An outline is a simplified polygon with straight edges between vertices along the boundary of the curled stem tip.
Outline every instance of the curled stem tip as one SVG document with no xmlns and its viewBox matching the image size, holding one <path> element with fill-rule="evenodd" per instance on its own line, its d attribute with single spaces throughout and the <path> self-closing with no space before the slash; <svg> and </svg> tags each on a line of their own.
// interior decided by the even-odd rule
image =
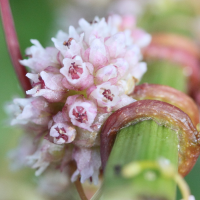
<svg viewBox="0 0 200 200">
<path fill-rule="evenodd" d="M 144 83 L 135 87 L 134 91 L 130 96 L 137 100 L 152 99 L 162 101 L 168 103 L 177 107 L 187 114 L 190 118 L 196 127 L 200 120 L 199 114 L 199 110 L 196 104 L 193 100 L 193 99 L 184 93 L 173 88 L 165 85 L 151 84 Z"/>
<path fill-rule="evenodd" d="M 153 120 L 160 125 L 163 125 L 171 129 L 176 131 L 178 134 L 180 147 L 179 150 L 179 173 L 183 176 L 187 175 L 194 165 L 199 155 L 200 149 L 200 143 L 199 134 L 188 115 L 178 108 L 170 104 L 163 102 L 155 100 L 140 100 L 122 108 L 118 110 L 109 117 L 104 124 L 102 128 L 101 135 L 101 153 L 102 167 L 104 170 L 117 134 L 119 130 L 132 124 L 135 124 L 141 121 L 148 120 Z"/>
<path fill-rule="evenodd" d="M 30 82 L 26 76 L 25 76 L 27 72 L 24 66 L 22 66 L 19 62 L 22 58 L 20 51 L 19 45 L 13 19 L 10 7 L 9 0 L 0 0 L 0 8 L 3 25 L 6 39 L 8 49 L 11 59 L 12 63 L 16 73 L 24 92 L 32 88 Z"/>
</svg>

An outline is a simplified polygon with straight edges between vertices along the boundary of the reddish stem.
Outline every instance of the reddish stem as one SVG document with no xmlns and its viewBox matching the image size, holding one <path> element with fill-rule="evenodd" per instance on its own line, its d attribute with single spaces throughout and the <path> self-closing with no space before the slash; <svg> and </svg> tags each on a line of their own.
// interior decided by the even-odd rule
<svg viewBox="0 0 200 200">
<path fill-rule="evenodd" d="M 5 34 L 8 50 L 10 55 L 13 66 L 17 75 L 19 81 L 24 91 L 25 92 L 30 89 L 32 88 L 29 79 L 25 76 L 27 72 L 24 66 L 22 66 L 19 62 L 22 58 L 20 51 L 19 45 L 15 29 L 11 11 L 10 7 L 9 0 L 0 0 L 0 7 L 2 20 Z"/>
</svg>

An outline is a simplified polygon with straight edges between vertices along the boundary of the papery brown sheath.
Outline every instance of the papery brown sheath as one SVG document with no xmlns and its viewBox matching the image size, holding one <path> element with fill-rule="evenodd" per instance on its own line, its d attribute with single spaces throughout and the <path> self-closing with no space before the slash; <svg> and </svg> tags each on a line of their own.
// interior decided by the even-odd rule
<svg viewBox="0 0 200 200">
<path fill-rule="evenodd" d="M 182 92 L 171 87 L 163 85 L 153 84 L 149 84 L 146 83 L 136 86 L 133 93 L 128 96 L 130 96 L 137 100 L 139 100 L 150 99 L 163 101 L 173 105 L 177 107 L 183 111 L 189 116 L 193 123 L 195 127 L 196 127 L 199 122 L 200 122 L 198 112 L 199 114 L 199 110 L 195 102 L 189 96 Z"/>
<path fill-rule="evenodd" d="M 104 124 L 102 128 L 101 135 L 101 156 L 103 171 L 105 168 L 106 164 L 117 134 L 119 130 L 130 125 L 132 125 L 145 120 L 153 120 L 159 124 L 167 127 L 171 129 L 175 130 L 178 135 L 179 141 L 179 173 L 183 176 L 187 175 L 194 165 L 199 155 L 200 151 L 200 136 L 188 115 L 178 108 L 174 106 L 167 103 L 155 100 L 141 100 L 133 103 L 118 110 L 109 117 Z"/>
</svg>

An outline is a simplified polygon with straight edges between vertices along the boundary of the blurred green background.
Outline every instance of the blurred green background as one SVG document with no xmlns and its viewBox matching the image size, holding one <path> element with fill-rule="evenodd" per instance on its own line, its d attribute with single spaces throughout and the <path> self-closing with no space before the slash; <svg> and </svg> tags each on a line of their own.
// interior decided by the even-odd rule
<svg viewBox="0 0 200 200">
<path fill-rule="evenodd" d="M 7 50 L 1 20 L 0 22 L 0 64 L 2 71 L 0 74 L 0 83 L 1 87 L 0 104 L 1 109 L 0 116 L 0 124 L 1 122 L 0 131 L 0 200 L 19 200 L 28 199 L 38 200 L 43 198 L 38 195 L 35 189 L 36 185 L 35 183 L 34 170 L 30 169 L 26 169 L 14 172 L 10 170 L 8 155 L 9 150 L 13 149 L 17 146 L 19 138 L 22 133 L 14 128 L 8 126 L 8 117 L 4 111 L 5 103 L 11 101 L 15 97 L 23 97 L 24 95 L 20 87 L 17 79 L 14 72 Z M 30 40 L 31 38 L 38 39 L 43 46 L 51 38 L 47 38 L 48 34 L 53 22 L 53 9 L 49 1 L 45 0 L 16 0 L 18 1 L 12 0 L 10 2 L 20 45 L 22 54 L 24 55 L 25 49 L 31 45 Z"/>
<path fill-rule="evenodd" d="M 30 169 L 25 169 L 20 171 L 14 172 L 10 170 L 8 156 L 8 151 L 16 147 L 20 136 L 22 133 L 18 130 L 12 128 L 8 126 L 7 119 L 8 117 L 4 111 L 5 103 L 12 100 L 13 97 L 19 96 L 23 97 L 23 93 L 19 85 L 12 67 L 7 50 L 3 31 L 1 21 L 0 24 L 0 65 L 2 70 L 0 74 L 0 84 L 1 88 L 0 101 L 0 106 L 1 110 L 0 115 L 0 124 L 1 122 L 0 131 L 0 200 L 35 200 L 46 199 L 36 192 L 36 179 L 34 176 L 34 170 Z M 57 30 L 54 30 L 54 27 L 58 28 L 59 25 L 56 25 L 55 14 L 56 7 L 55 4 L 55 0 L 12 0 L 10 1 L 15 23 L 16 28 L 23 56 L 26 48 L 30 46 L 30 39 L 37 39 L 45 46 L 50 43 L 51 33 L 55 34 Z M 200 199 L 200 159 L 191 172 L 186 178 L 186 180 L 191 188 L 191 192 L 196 198 L 196 200 Z M 180 199 L 179 194 L 177 199 Z M 58 2 L 61 4 L 62 0 Z"/>
</svg>

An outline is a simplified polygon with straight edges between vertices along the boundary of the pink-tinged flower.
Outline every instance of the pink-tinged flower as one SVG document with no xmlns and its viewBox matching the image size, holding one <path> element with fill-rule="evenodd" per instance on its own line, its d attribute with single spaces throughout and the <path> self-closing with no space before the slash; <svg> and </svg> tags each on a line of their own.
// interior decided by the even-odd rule
<svg viewBox="0 0 200 200">
<path fill-rule="evenodd" d="M 103 41 L 100 40 L 102 39 L 97 38 L 95 39 L 91 42 L 89 54 L 89 62 L 92 63 L 94 67 L 104 66 L 108 64 L 108 53 L 105 46 Z"/>
<path fill-rule="evenodd" d="M 135 84 L 140 81 L 140 80 L 145 72 L 147 71 L 147 67 L 145 62 L 140 62 L 130 68 L 129 69 L 127 74 L 125 74 L 124 78 L 120 79 L 117 83 L 117 84 L 119 88 L 120 94 L 126 94 L 128 95 L 132 93 L 135 87 Z"/>
<path fill-rule="evenodd" d="M 34 137 L 36 137 L 32 134 L 27 134 L 23 136 L 20 138 L 19 143 L 17 147 L 18 148 L 12 149 L 13 150 L 9 151 L 9 155 L 8 155 L 12 162 L 11 164 L 11 168 L 14 170 L 17 170 L 22 168 L 26 166 L 26 157 L 33 154 L 37 149 L 38 144 L 34 141 Z"/>
<path fill-rule="evenodd" d="M 87 100 L 81 95 L 76 95 L 68 97 L 64 108 L 63 109 L 63 115 L 71 121 L 73 125 L 80 127 L 87 130 L 92 131 L 92 130 L 90 127 L 92 124 L 97 114 L 97 108 L 95 104 L 91 101 Z"/>
<path fill-rule="evenodd" d="M 108 50 L 110 57 L 111 58 L 118 58 L 119 56 L 123 56 L 123 55 L 125 51 L 125 44 L 126 46 L 125 39 L 125 34 L 126 33 L 121 32 L 117 33 L 109 38 L 105 41 L 105 44 Z"/>
<path fill-rule="evenodd" d="M 35 74 L 27 73 L 27 77 L 32 80 L 33 84 L 32 83 L 33 87 L 32 89 L 27 91 L 26 93 L 29 95 L 31 95 L 34 97 L 38 96 L 42 96 L 46 98 L 49 102 L 57 102 L 62 101 L 63 97 L 65 96 L 67 92 L 65 87 L 62 84 L 63 75 L 59 73 L 59 69 L 51 67 L 49 67 L 44 70 L 45 71 L 40 72 L 40 74 Z"/>
<path fill-rule="evenodd" d="M 104 82 L 108 82 L 108 81 L 112 83 L 112 84 L 116 84 L 118 80 L 119 80 L 125 76 L 128 72 L 129 66 L 127 62 L 123 58 L 120 58 L 113 60 L 112 64 L 108 65 L 103 67 L 98 70 L 97 70 L 95 78 L 95 82 L 98 84 L 100 84 Z"/>
<path fill-rule="evenodd" d="M 126 52 L 124 56 L 124 58 L 129 64 L 130 68 L 131 68 L 137 64 L 142 58 L 142 56 L 140 48 L 136 45 L 132 45 L 128 47 L 127 46 Z"/>
<path fill-rule="evenodd" d="M 76 135 L 76 130 L 74 126 L 68 122 L 65 121 L 62 115 L 62 112 L 58 112 L 53 118 L 54 124 L 50 129 L 50 133 L 49 133 L 52 138 L 53 136 L 54 142 L 54 143 L 59 144 L 70 143 L 75 139 Z"/>
<path fill-rule="evenodd" d="M 115 61 L 114 64 L 117 68 L 119 75 L 118 80 L 119 80 L 125 77 L 129 74 L 129 65 L 127 61 L 123 58 L 119 58 L 114 60 Z"/>
<path fill-rule="evenodd" d="M 82 46 L 82 42 L 84 34 L 79 35 L 73 26 L 70 26 L 69 29 L 69 35 L 66 33 L 62 31 L 60 31 L 57 33 L 56 38 L 52 38 L 52 42 L 53 41 L 55 46 L 62 54 L 65 57 L 71 58 L 75 56 L 76 55 L 80 55 L 80 53 Z"/>
<path fill-rule="evenodd" d="M 105 107 L 108 113 L 109 112 L 110 112 L 112 107 L 114 107 L 118 102 L 119 104 L 120 98 L 119 89 L 116 85 L 112 85 L 110 82 L 106 82 L 100 85 L 97 85 L 94 90 L 93 90 L 89 96 L 89 98 L 90 98 L 96 101 L 98 106 L 101 107 Z"/>
<path fill-rule="evenodd" d="M 138 82 L 140 81 L 143 75 L 147 70 L 147 64 L 145 62 L 141 62 L 136 65 L 131 69 L 130 68 L 130 73 L 137 81 Z"/>
<path fill-rule="evenodd" d="M 36 40 L 31 39 L 31 43 L 34 45 L 26 49 L 26 54 L 29 58 L 30 59 L 25 59 L 20 61 L 21 64 L 30 68 L 32 72 L 36 73 L 40 73 L 43 70 L 49 66 L 60 67 L 59 58 L 59 51 L 54 47 L 48 47 L 45 49 L 42 47 L 40 43 Z"/>
<path fill-rule="evenodd" d="M 91 149 L 83 148 L 79 148 L 75 147 L 73 153 L 72 157 L 76 162 L 77 166 L 77 170 L 74 173 L 71 178 L 72 182 L 76 181 L 80 174 L 81 178 L 80 179 L 81 183 L 85 182 L 87 179 L 91 179 L 94 184 L 97 185 L 98 183 L 99 170 L 101 165 L 101 162 L 99 148 L 89 148 Z"/>
<path fill-rule="evenodd" d="M 60 71 L 64 76 L 63 80 L 62 82 L 65 87 L 72 90 L 83 90 L 89 87 L 94 83 L 93 76 L 93 69 L 94 71 L 92 64 L 91 64 L 87 62 L 86 63 L 82 61 L 81 57 L 77 56 L 76 57 L 72 59 L 68 58 L 65 58 L 63 61 L 64 67 L 60 69 Z"/>
<path fill-rule="evenodd" d="M 147 33 L 141 29 L 137 29 L 139 28 L 135 29 L 131 32 L 132 39 L 133 37 L 133 42 L 141 48 L 148 46 L 150 43 L 152 38 L 150 34 Z"/>
<path fill-rule="evenodd" d="M 43 140 L 39 147 L 34 154 L 26 157 L 27 161 L 27 165 L 32 167 L 33 169 L 37 169 L 37 171 L 35 173 L 36 176 L 38 176 L 44 172 L 51 162 L 57 162 L 61 160 L 63 158 L 64 154 L 64 147 L 65 146 L 61 145 L 54 144 L 46 140 Z"/>
<path fill-rule="evenodd" d="M 117 110 L 132 103 L 136 101 L 136 100 L 131 97 L 128 96 L 124 94 L 120 96 L 120 101 L 113 109 L 113 110 Z"/>
<path fill-rule="evenodd" d="M 127 36 L 132 38 L 132 41 L 128 42 L 130 44 L 135 44 L 141 48 L 145 47 L 149 45 L 151 41 L 151 35 L 142 30 L 143 29 L 136 28 L 136 19 L 131 15 L 127 15 L 127 14 L 122 16 L 116 15 L 111 15 L 108 19 L 108 23 L 112 25 L 110 26 L 115 26 L 118 30 L 119 31 L 129 32 Z M 130 41 L 130 38 L 129 39 Z"/>
<path fill-rule="evenodd" d="M 42 127 L 46 127 L 47 128 L 49 120 L 51 119 L 51 109 L 48 102 L 42 97 L 36 97 L 34 98 L 17 98 L 13 100 L 14 103 L 10 105 L 9 105 L 8 109 L 11 111 L 14 116 L 14 119 L 12 119 L 11 124 L 12 125 L 28 125 L 29 127 L 29 124 L 39 125 L 42 130 Z"/>
<path fill-rule="evenodd" d="M 119 89 L 119 93 L 122 94 L 127 94 L 127 95 L 133 92 L 134 88 L 135 88 L 136 80 L 131 74 L 128 74 L 127 76 L 117 82 L 117 85 Z"/>
<path fill-rule="evenodd" d="M 110 82 L 114 84 L 117 82 L 118 78 L 118 70 L 116 66 L 114 65 L 108 65 L 106 66 L 101 68 L 96 72 L 95 81 L 97 84 L 101 84 L 101 83 L 109 81 Z"/>
<path fill-rule="evenodd" d="M 77 134 L 75 140 L 74 139 L 73 144 L 79 147 L 86 148 L 94 147 L 95 146 L 99 146 L 100 144 L 100 130 L 102 125 L 105 121 L 110 115 L 112 113 L 99 113 L 95 118 L 95 119 L 91 127 L 94 130 L 92 131 L 88 131 L 88 130 L 77 127 L 76 130 L 77 130 Z"/>
<path fill-rule="evenodd" d="M 111 33 L 111 27 L 106 23 L 105 18 L 100 19 L 97 17 L 96 16 L 92 22 L 92 23 L 87 22 L 85 19 L 81 19 L 79 20 L 80 32 L 84 32 L 84 42 L 85 40 L 86 44 L 91 45 L 94 39 L 98 38 L 102 38 L 109 37 Z"/>
</svg>

